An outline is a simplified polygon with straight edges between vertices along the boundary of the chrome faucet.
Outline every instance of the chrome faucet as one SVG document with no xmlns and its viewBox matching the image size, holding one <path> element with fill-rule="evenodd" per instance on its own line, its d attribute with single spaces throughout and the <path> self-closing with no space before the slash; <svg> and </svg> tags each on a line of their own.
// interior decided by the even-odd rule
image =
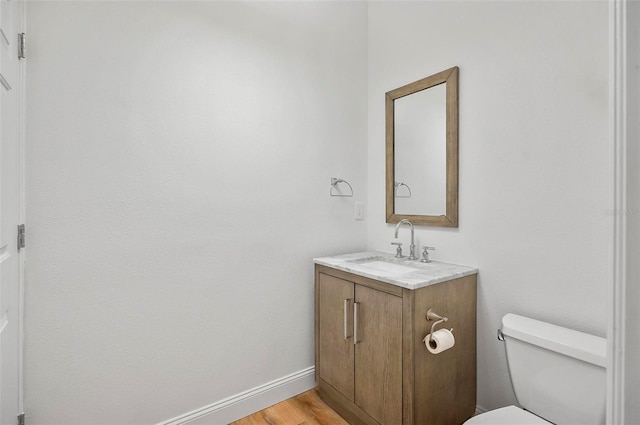
<svg viewBox="0 0 640 425">
<path fill-rule="evenodd" d="M 407 224 L 410 226 L 411 232 L 411 236 L 410 253 L 408 259 L 411 260 L 416 260 L 417 258 L 415 255 L 414 233 L 414 227 L 412 223 L 407 219 L 403 219 L 396 225 L 395 232 L 395 236 L 396 240 L 398 237 L 398 233 L 399 229 L 402 224 Z"/>
</svg>

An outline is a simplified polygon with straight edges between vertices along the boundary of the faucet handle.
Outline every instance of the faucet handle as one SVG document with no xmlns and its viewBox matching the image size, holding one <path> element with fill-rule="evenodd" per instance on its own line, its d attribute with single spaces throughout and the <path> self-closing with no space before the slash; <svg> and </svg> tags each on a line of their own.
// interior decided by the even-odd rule
<svg viewBox="0 0 640 425">
<path fill-rule="evenodd" d="M 402 253 L 402 243 L 398 242 L 391 242 L 392 245 L 396 245 L 397 246 L 396 255 L 397 258 L 402 258 L 404 257 Z"/>
<path fill-rule="evenodd" d="M 423 250 L 421 262 L 428 263 L 432 261 L 429 258 L 429 250 L 434 250 L 437 248 L 433 247 L 425 246 L 424 245 Z"/>
</svg>

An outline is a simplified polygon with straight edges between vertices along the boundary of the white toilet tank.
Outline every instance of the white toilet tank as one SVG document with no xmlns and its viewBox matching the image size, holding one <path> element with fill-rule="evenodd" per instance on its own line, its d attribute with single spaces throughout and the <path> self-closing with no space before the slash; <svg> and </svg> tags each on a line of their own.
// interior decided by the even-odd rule
<svg viewBox="0 0 640 425">
<path fill-rule="evenodd" d="M 516 397 L 521 407 L 557 425 L 596 425 L 605 424 L 606 393 L 606 339 L 521 316 L 507 313 L 502 320 L 502 332 L 504 336 L 509 370 Z"/>
</svg>

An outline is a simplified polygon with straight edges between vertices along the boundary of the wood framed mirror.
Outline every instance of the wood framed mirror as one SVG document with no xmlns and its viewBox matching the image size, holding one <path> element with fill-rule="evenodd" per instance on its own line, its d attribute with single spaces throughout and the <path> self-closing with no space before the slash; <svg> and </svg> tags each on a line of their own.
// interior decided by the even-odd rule
<svg viewBox="0 0 640 425">
<path fill-rule="evenodd" d="M 409 219 L 413 224 L 444 227 L 458 227 L 458 83 L 459 67 L 454 67 L 387 92 L 385 96 L 386 144 L 386 223 L 396 223 L 403 219 Z"/>
</svg>

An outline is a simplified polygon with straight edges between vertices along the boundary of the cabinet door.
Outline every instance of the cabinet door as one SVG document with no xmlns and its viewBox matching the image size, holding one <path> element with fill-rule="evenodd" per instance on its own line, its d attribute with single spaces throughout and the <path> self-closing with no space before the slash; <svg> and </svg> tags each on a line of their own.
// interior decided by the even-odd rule
<svg viewBox="0 0 640 425">
<path fill-rule="evenodd" d="M 319 297 L 318 309 L 319 325 L 318 351 L 319 355 L 318 361 L 319 377 L 352 401 L 354 400 L 354 353 L 352 315 L 353 315 L 354 284 L 348 281 L 320 273 L 318 285 Z"/>
<path fill-rule="evenodd" d="M 355 291 L 357 305 L 354 319 L 357 321 L 355 353 L 355 404 L 366 412 L 381 424 L 402 424 L 402 298 L 356 284 Z"/>
</svg>

